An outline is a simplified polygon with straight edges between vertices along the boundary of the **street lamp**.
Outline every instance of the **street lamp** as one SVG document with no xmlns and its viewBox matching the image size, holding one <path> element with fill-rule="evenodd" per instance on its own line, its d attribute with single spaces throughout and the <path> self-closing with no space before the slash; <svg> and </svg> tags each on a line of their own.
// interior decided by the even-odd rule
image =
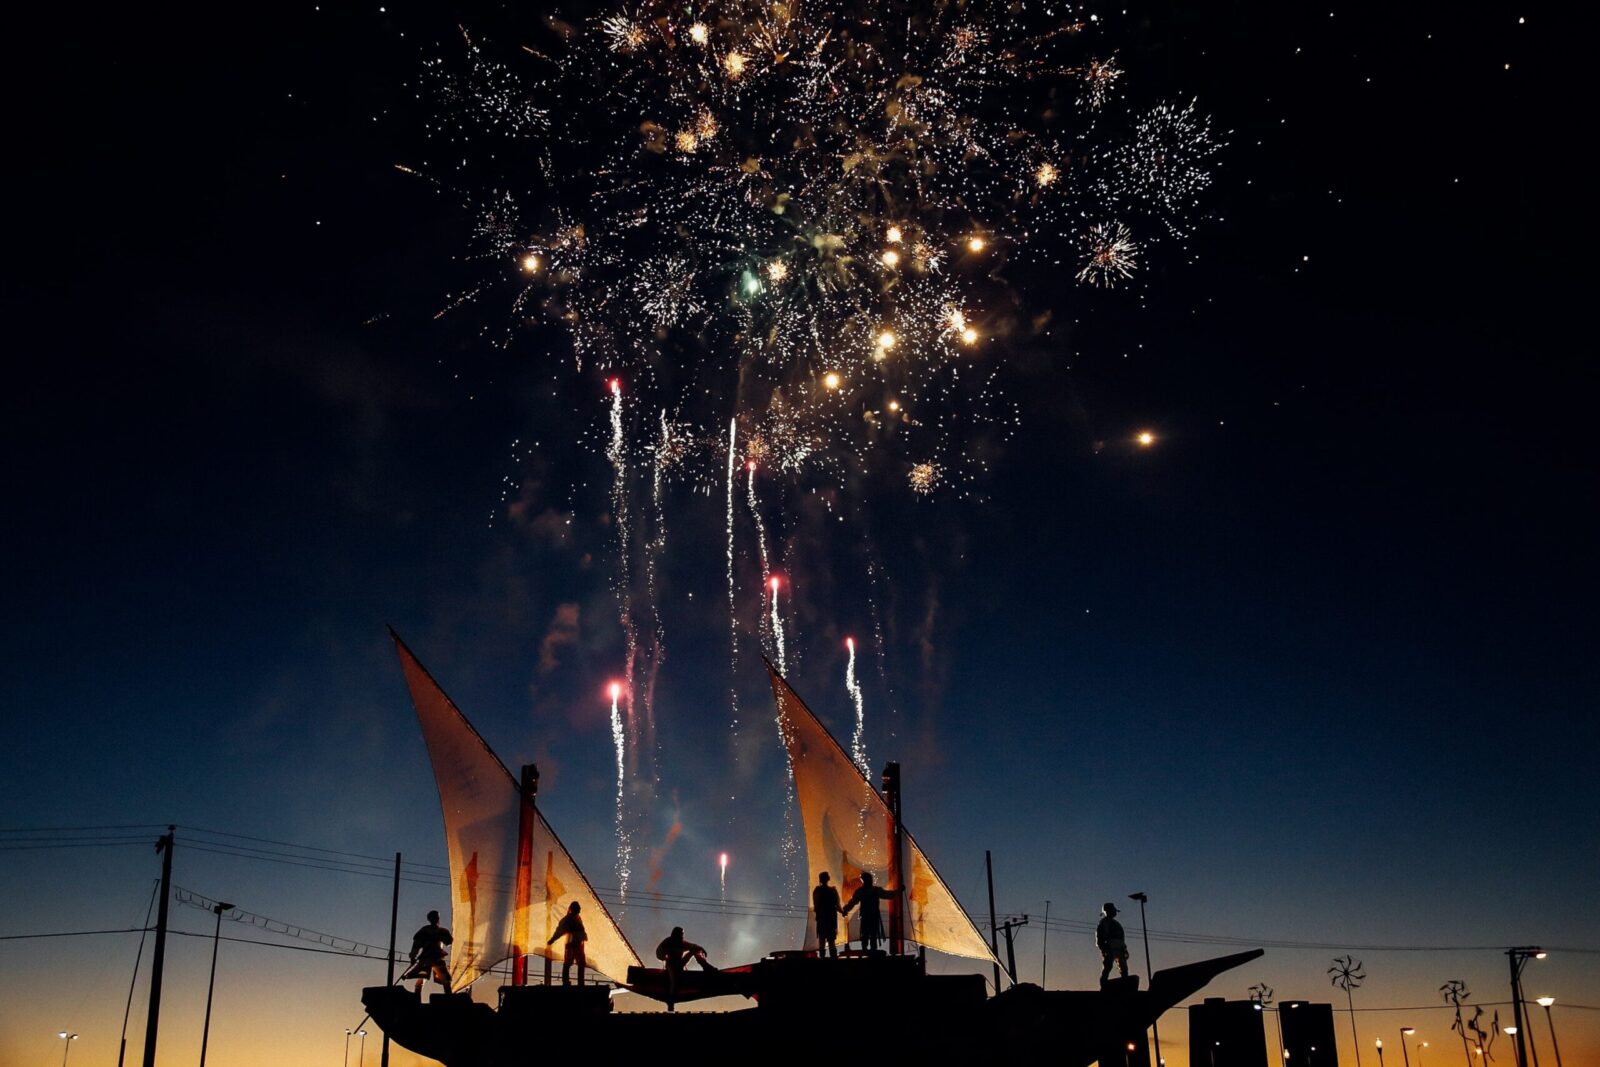
<svg viewBox="0 0 1600 1067">
<path fill-rule="evenodd" d="M 354 1029 L 346 1028 L 346 1039 L 344 1047 L 344 1056 L 343 1061 L 344 1067 L 348 1067 L 348 1051 L 350 1040 L 354 1033 Z"/>
<path fill-rule="evenodd" d="M 1153 976 L 1149 946 L 1146 918 L 1146 907 L 1148 900 L 1147 894 L 1142 891 L 1130 894 L 1130 898 L 1140 903 L 1141 913 L 1141 927 L 1146 958 L 1147 974 L 1147 984 Z M 1156 1019 L 1152 1019 L 1151 1025 L 1154 1042 L 1154 1050 L 1156 1067 L 1165 1067 L 1161 1056 L 1158 1024 Z"/>
<path fill-rule="evenodd" d="M 367 1031 L 363 1028 L 357 1031 L 357 1035 L 361 1038 L 359 1049 L 359 1063 L 360 1067 L 364 1067 L 364 1050 L 365 1038 Z"/>
<path fill-rule="evenodd" d="M 1424 1052 L 1422 1051 L 1429 1047 L 1429 1042 L 1424 1041 L 1419 1043 L 1419 1054 L 1418 1067 L 1423 1067 Z"/>
<path fill-rule="evenodd" d="M 64 1041 L 64 1048 L 62 1064 L 66 1067 L 68 1056 L 70 1052 L 71 1043 L 79 1038 L 79 1034 L 65 1031 L 58 1032 L 58 1037 Z"/>
<path fill-rule="evenodd" d="M 220 940 L 220 924 L 223 913 L 234 908 L 231 903 L 216 902 L 212 908 L 216 918 L 213 946 L 213 953 L 203 1029 L 202 1046 L 200 1058 L 200 1067 L 205 1067 L 216 969 L 218 948 Z"/>
<path fill-rule="evenodd" d="M 1553 1018 L 1551 1014 L 1551 1008 L 1555 1001 L 1553 997 L 1544 996 L 1537 998 L 1537 1002 L 1545 1011 L 1551 1035 L 1552 1044 L 1554 1048 L 1558 1067 L 1562 1067 L 1562 1060 L 1553 1024 Z"/>
<path fill-rule="evenodd" d="M 1409 1055 L 1406 1040 L 1407 1037 L 1415 1034 L 1415 1028 L 1407 1026 L 1400 1029 L 1402 1044 L 1404 1067 L 1410 1067 L 1409 1062 Z"/>
<path fill-rule="evenodd" d="M 1384 1056 L 1383 1055 L 1383 1043 L 1381 1038 L 1379 1038 L 1375 1041 L 1377 1053 L 1379 1060 L 1380 1067 L 1383 1067 Z"/>
</svg>

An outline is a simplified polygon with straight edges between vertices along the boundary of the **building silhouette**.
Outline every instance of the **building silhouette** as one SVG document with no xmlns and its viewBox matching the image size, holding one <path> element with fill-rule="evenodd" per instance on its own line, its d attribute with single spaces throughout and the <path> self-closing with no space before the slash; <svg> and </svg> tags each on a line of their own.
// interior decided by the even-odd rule
<svg viewBox="0 0 1600 1067">
<path fill-rule="evenodd" d="M 1338 1061 L 1334 1030 L 1333 1010 L 1330 1004 L 1299 1001 L 1281 1001 L 1278 1006 L 1286 1067 L 1337 1067 Z"/>
<path fill-rule="evenodd" d="M 1222 998 L 1206 998 L 1203 1002 L 1189 1007 L 1190 1067 L 1260 1067 L 1266 1060 L 1265 1030 L 1262 1013 L 1254 1001 L 1228 1001 Z"/>
</svg>

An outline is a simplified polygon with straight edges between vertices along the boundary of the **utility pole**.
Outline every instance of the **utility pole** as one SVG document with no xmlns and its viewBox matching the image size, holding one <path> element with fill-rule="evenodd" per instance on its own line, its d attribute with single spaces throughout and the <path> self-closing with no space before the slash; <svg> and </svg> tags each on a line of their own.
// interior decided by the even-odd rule
<svg viewBox="0 0 1600 1067">
<path fill-rule="evenodd" d="M 1017 975 L 1014 948 L 1014 929 L 1028 924 L 1030 918 L 1024 914 L 1020 920 L 1008 919 L 1000 928 L 1004 933 L 1007 950 L 1007 965 L 1013 988 L 1017 983 Z"/>
<path fill-rule="evenodd" d="M 164 968 L 164 954 L 168 924 L 175 826 L 169 825 L 167 834 L 159 839 L 155 848 L 163 853 L 163 861 L 156 935 L 153 951 L 149 995 L 149 1003 L 142 1067 L 154 1067 L 159 1024 L 161 991 Z"/>
<path fill-rule="evenodd" d="M 997 995 L 1000 991 L 1000 966 L 998 954 L 998 940 L 992 864 L 992 855 L 990 850 L 986 850 L 985 855 L 988 889 L 989 910 L 990 914 L 991 951 L 994 962 L 994 988 Z"/>
<path fill-rule="evenodd" d="M 1546 954 L 1540 947 L 1514 947 L 1505 951 L 1509 960 L 1515 1032 L 1515 1047 L 1517 1067 L 1528 1067 L 1528 1058 L 1525 1033 L 1526 1028 L 1521 985 L 1521 974 L 1529 959 L 1543 959 Z"/>
<path fill-rule="evenodd" d="M 1048 923 L 1051 901 L 1046 899 L 1045 915 L 1043 931 L 1041 974 L 1041 988 L 1047 988 L 1047 975 Z"/>
<path fill-rule="evenodd" d="M 395 968 L 398 910 L 402 854 L 397 851 L 395 855 L 395 863 L 392 896 L 390 937 L 387 964 L 387 987 L 393 987 L 395 980 Z M 381 1067 L 389 1067 L 390 1037 L 385 1028 L 381 1053 Z"/>
</svg>

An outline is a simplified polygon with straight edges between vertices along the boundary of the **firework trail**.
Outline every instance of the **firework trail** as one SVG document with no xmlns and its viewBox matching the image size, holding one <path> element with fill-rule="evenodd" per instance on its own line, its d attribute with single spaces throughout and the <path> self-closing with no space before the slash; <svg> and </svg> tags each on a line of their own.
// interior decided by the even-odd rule
<svg viewBox="0 0 1600 1067">
<path fill-rule="evenodd" d="M 770 592 L 770 622 L 773 638 L 774 649 L 780 674 L 787 676 L 786 644 L 784 631 L 778 603 L 780 580 L 777 576 L 772 576 L 766 585 Z"/>
<path fill-rule="evenodd" d="M 851 746 L 851 758 L 864 775 L 870 776 L 870 768 L 865 748 L 864 727 L 864 698 L 856 673 L 856 647 L 853 637 L 847 637 L 846 642 L 848 657 L 846 668 L 845 685 L 853 704 L 855 712 L 855 723 Z"/>
<path fill-rule="evenodd" d="M 619 894 L 625 904 L 631 873 L 631 836 L 626 817 L 626 738 L 620 704 L 620 699 L 623 687 L 620 682 L 612 682 L 609 689 L 611 702 L 610 715 L 611 728 L 615 751 L 616 775 L 616 809 L 615 822 L 617 837 L 617 870 L 619 881 Z"/>
<path fill-rule="evenodd" d="M 737 435 L 737 417 L 729 421 L 727 456 L 726 533 L 726 553 L 730 651 L 730 710 L 732 735 L 737 742 L 739 723 L 737 681 L 738 657 L 738 626 L 735 577 L 735 480 L 738 458 L 736 449 Z M 735 744 L 735 760 L 739 750 Z"/>
<path fill-rule="evenodd" d="M 612 512 L 617 542 L 617 568 L 616 591 L 619 609 L 619 619 L 624 635 L 626 651 L 625 672 L 628 688 L 626 717 L 629 737 L 628 766 L 631 773 L 637 774 L 640 743 L 638 717 L 635 713 L 633 692 L 636 676 L 638 649 L 638 636 L 632 615 L 631 522 L 629 513 L 626 456 L 626 443 L 623 424 L 623 401 L 620 379 L 612 378 L 608 385 L 611 396 L 610 424 L 611 432 L 607 455 L 613 469 Z"/>
<path fill-rule="evenodd" d="M 726 904 L 727 873 L 729 862 L 729 857 L 727 852 L 721 852 L 719 858 L 719 874 L 720 900 L 722 904 Z"/>
</svg>

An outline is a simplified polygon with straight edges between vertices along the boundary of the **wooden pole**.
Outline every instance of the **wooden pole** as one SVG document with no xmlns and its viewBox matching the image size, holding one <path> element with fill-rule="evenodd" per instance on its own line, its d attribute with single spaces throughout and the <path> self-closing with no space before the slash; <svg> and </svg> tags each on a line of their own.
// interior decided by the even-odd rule
<svg viewBox="0 0 1600 1067">
<path fill-rule="evenodd" d="M 532 901 L 532 840 L 534 821 L 534 799 L 537 789 L 538 771 L 535 765 L 528 764 L 521 767 L 518 846 L 515 884 L 512 985 L 521 987 L 527 984 L 527 954 L 529 947 L 529 913 Z"/>
<path fill-rule="evenodd" d="M 153 950 L 145 1044 L 143 1056 L 143 1067 L 154 1067 L 159 1026 L 161 993 L 164 968 L 164 954 L 168 924 L 175 828 L 169 825 L 168 832 L 157 843 L 157 849 L 163 852 L 163 861 L 156 935 Z"/>
</svg>

